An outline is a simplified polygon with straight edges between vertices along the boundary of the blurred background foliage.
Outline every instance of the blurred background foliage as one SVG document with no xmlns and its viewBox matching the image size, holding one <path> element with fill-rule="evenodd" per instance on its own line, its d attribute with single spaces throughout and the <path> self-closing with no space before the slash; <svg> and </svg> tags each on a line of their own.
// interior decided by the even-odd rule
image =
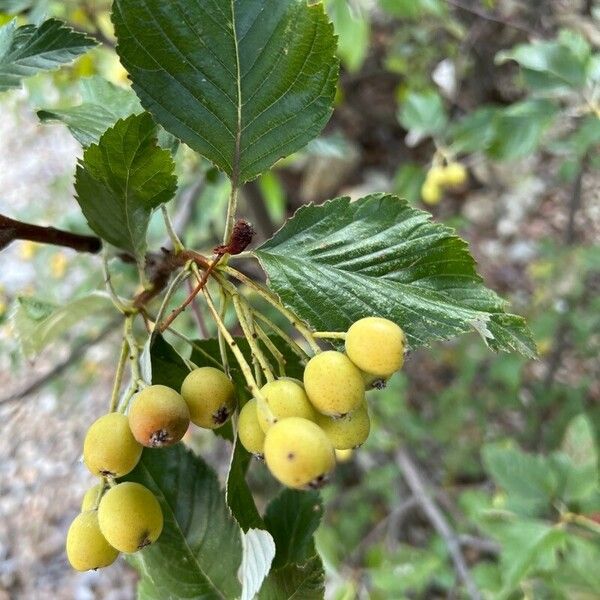
<svg viewBox="0 0 600 600">
<path fill-rule="evenodd" d="M 582 600 L 600 598 L 600 492 L 598 484 L 598 440 L 600 407 L 600 4 L 586 0 L 325 0 L 338 34 L 342 69 L 335 114 L 321 137 L 243 189 L 241 211 L 257 226 L 257 242 L 268 237 L 301 205 L 344 194 L 358 197 L 373 191 L 394 191 L 457 229 L 470 243 L 485 281 L 530 320 L 541 358 L 531 362 L 514 355 L 491 355 L 474 335 L 412 354 L 405 370 L 372 398 L 373 431 L 366 445 L 348 458 L 324 493 L 326 514 L 316 538 L 327 568 L 330 599 L 461 598 L 447 537 L 422 509 L 401 465 L 409 452 L 437 509 L 449 521 L 453 537 L 483 598 L 565 598 Z M 88 478 L 78 463 L 78 448 L 86 425 L 105 402 L 118 349 L 109 304 L 65 304 L 102 285 L 99 259 L 23 241 L 3 251 L 0 281 L 0 378 L 4 383 L 0 407 L 4 428 L 23 423 L 18 436 L 3 436 L 0 566 L 0 598 L 133 597 L 134 576 L 123 564 L 108 574 L 72 575 L 62 554 L 62 536 Z M 114 53 L 108 1 L 0 0 L 0 22 L 38 23 L 51 14 L 97 37 L 104 44 L 66 69 L 28 79 L 24 89 L 0 96 L 0 211 L 14 218 L 86 232 L 86 224 L 72 197 L 73 169 L 81 150 L 61 120 L 77 138 L 77 119 L 116 114 L 131 97 L 126 91 L 127 77 Z M 220 240 L 228 191 L 227 179 L 182 145 L 175 154 L 181 185 L 172 213 L 187 246 L 209 249 Z M 430 168 L 458 160 L 468 169 L 468 179 L 426 205 L 420 192 Z M 226 467 L 227 443 L 203 431 L 187 441 L 222 470 Z M 113 261 L 116 288 L 132 291 L 136 281 L 135 268 Z M 253 464 L 249 476 L 260 501 L 273 490 L 261 464 Z M 150 227 L 150 248 L 166 243 L 160 219 Z M 201 337 L 191 316 L 183 315 L 180 327 L 191 337 Z M 59 508 L 47 505 L 55 492 L 65 499 Z"/>
</svg>

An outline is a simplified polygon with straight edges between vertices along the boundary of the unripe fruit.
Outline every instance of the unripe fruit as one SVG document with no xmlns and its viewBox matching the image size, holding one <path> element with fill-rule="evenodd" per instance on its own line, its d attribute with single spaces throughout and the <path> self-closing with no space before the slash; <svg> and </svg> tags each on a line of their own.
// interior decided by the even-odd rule
<svg viewBox="0 0 600 600">
<path fill-rule="evenodd" d="M 239 415 L 238 424 L 238 434 L 240 441 L 245 449 L 252 454 L 259 456 L 263 456 L 264 448 L 265 434 L 258 421 L 257 408 L 257 401 L 253 398 L 246 403 L 242 408 Z"/>
<path fill-rule="evenodd" d="M 446 176 L 446 167 L 442 166 L 432 166 L 428 171 L 426 175 L 426 182 L 437 187 L 441 187 L 445 184 Z"/>
<path fill-rule="evenodd" d="M 328 437 L 336 450 L 343 450 L 356 448 L 364 443 L 368 437 L 370 429 L 370 419 L 365 401 L 360 408 L 340 418 L 335 419 L 324 415 L 318 415 L 316 423 L 321 427 Z"/>
<path fill-rule="evenodd" d="M 133 436 L 126 416 L 120 413 L 112 412 L 97 419 L 89 428 L 84 441 L 83 454 L 84 463 L 93 475 L 120 477 L 128 473 L 135 467 L 139 460 L 142 452 L 142 447 Z"/>
<path fill-rule="evenodd" d="M 199 427 L 214 429 L 219 427 L 227 421 L 234 410 L 236 402 L 234 384 L 221 370 L 211 367 L 203 367 L 194 370 L 189 373 L 182 384 L 181 393 L 189 408 L 191 421 Z"/>
<path fill-rule="evenodd" d="M 100 483 L 92 487 L 87 490 L 83 498 L 81 508 L 81 512 L 84 512 L 97 509 L 98 504 L 100 497 L 100 495 L 104 487 L 104 483 Z"/>
<path fill-rule="evenodd" d="M 188 406 L 182 396 L 171 388 L 161 385 L 153 385 L 145 388 L 134 397 L 129 410 L 129 425 L 136 440 L 143 445 L 149 447 L 166 447 L 177 443 L 185 434 L 189 425 L 190 417 Z"/>
<path fill-rule="evenodd" d="M 439 203 L 442 197 L 442 190 L 440 186 L 436 183 L 432 181 L 426 180 L 422 186 L 421 191 L 421 197 L 424 203 L 431 205 L 435 205 Z"/>
<path fill-rule="evenodd" d="M 450 162 L 443 171 L 442 184 L 451 187 L 459 187 L 465 184 L 468 177 L 468 173 L 466 167 L 460 163 L 456 162 Z"/>
<path fill-rule="evenodd" d="M 305 392 L 304 386 L 293 380 L 289 379 L 281 379 L 269 382 L 262 387 L 261 391 L 265 399 L 266 403 L 272 414 L 275 422 L 290 417 L 299 417 L 311 420 L 315 420 L 316 414 Z M 266 433 L 273 423 L 268 420 L 266 415 L 262 412 L 258 410 L 258 421 L 263 431 Z"/>
<path fill-rule="evenodd" d="M 351 361 L 362 371 L 384 378 L 388 377 L 402 367 L 404 361 L 405 335 L 401 328 L 390 320 L 377 317 L 368 317 L 356 321 L 348 330 L 345 341 L 346 352 Z"/>
<path fill-rule="evenodd" d="M 272 426 L 266 434 L 264 450 L 266 464 L 273 476 L 286 486 L 299 489 L 307 487 L 314 488 L 321 487 L 326 481 L 326 476 L 335 467 L 335 456 L 333 447 L 327 436 L 320 427 L 313 422 L 306 419 L 295 417 L 291 417 L 282 420 Z"/>
<path fill-rule="evenodd" d="M 85 571 L 108 566 L 115 561 L 119 553 L 116 549 L 109 544 L 100 531 L 98 519 L 98 514 L 95 510 L 80 513 L 71 524 L 67 533 L 66 546 L 66 552 L 69 562 L 73 568 L 79 571 Z"/>
<path fill-rule="evenodd" d="M 156 541 L 162 531 L 163 525 L 163 516 L 159 502 L 150 490 L 141 484 L 133 482 L 123 482 L 109 489 L 103 496 L 98 509 L 98 518 L 100 530 L 110 545 L 123 552 L 133 553 Z"/>
<path fill-rule="evenodd" d="M 324 351 L 312 357 L 306 366 L 304 374 L 304 383 L 307 396 L 312 404 L 320 413 L 332 416 L 341 416 L 358 408 L 363 401 L 365 392 L 364 383 L 360 370 L 356 367 L 346 355 L 336 351 Z"/>
</svg>

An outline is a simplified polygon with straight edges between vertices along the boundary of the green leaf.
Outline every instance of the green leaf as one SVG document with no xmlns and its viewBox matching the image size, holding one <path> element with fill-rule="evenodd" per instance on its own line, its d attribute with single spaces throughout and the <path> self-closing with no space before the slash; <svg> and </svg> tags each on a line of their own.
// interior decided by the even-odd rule
<svg viewBox="0 0 600 600">
<path fill-rule="evenodd" d="M 445 339 L 475 329 L 493 350 L 515 350 L 527 356 L 535 356 L 534 344 L 522 317 L 504 313 L 505 303 L 496 294 L 482 285 L 466 243 L 445 226 L 431 222 L 429 214 L 412 208 L 403 200 L 391 195 L 375 194 L 353 202 L 348 198 L 338 198 L 319 206 L 309 205 L 301 208 L 289 222 L 255 252 L 269 277 L 269 284 L 283 302 L 314 328 L 321 331 L 344 331 L 355 321 L 365 316 L 376 315 L 391 319 L 403 327 L 412 346 L 425 345 L 435 339 Z"/>
<path fill-rule="evenodd" d="M 98 76 L 81 79 L 81 103 L 76 106 L 61 109 L 57 108 L 47 108 L 36 111 L 38 116 L 42 122 L 63 122 L 69 129 L 74 137 L 85 147 L 93 143 L 98 143 L 103 133 L 120 119 L 143 111 L 138 99 L 129 88 L 118 87 Z"/>
<path fill-rule="evenodd" d="M 181 0 L 166 3 L 161 0 L 116 0 L 113 7 L 113 20 L 118 41 L 118 52 L 142 104 L 167 130 L 212 161 L 232 178 L 235 185 L 253 178 L 270 167 L 279 159 L 301 148 L 321 131 L 331 115 L 338 70 L 335 54 L 335 35 L 321 4 L 298 0 L 218 0 L 191 3 Z"/>
<path fill-rule="evenodd" d="M 319 525 L 323 510 L 322 504 L 318 493 L 285 489 L 269 504 L 264 518 L 266 527 L 273 537 L 277 550 L 273 564 L 273 568 L 280 568 L 292 563 L 301 564 L 315 554 L 313 535 Z"/>
<path fill-rule="evenodd" d="M 302 565 L 288 565 L 280 569 L 272 570 L 257 596 L 258 600 L 323 600 L 325 592 L 324 570 L 321 560 L 318 556 L 314 556 Z"/>
<path fill-rule="evenodd" d="M 156 139 L 156 127 L 149 114 L 144 113 L 121 120 L 103 134 L 98 143 L 88 147 L 77 167 L 75 185 L 77 199 L 90 226 L 100 237 L 117 247 L 132 253 L 141 263 L 146 249 L 146 232 L 152 211 L 162 203 L 169 201 L 175 194 L 177 181 L 174 171 L 174 163 L 169 152 L 158 147 Z"/>
<path fill-rule="evenodd" d="M 554 90 L 566 87 L 580 88 L 585 85 L 587 77 L 587 69 L 591 54 L 591 48 L 582 36 L 571 32 L 563 31 L 557 40 L 547 41 L 537 41 L 531 44 L 521 44 L 511 50 L 499 52 L 496 58 L 496 63 L 501 63 L 511 60 L 517 61 L 524 70 L 526 82 L 534 89 Z"/>
<path fill-rule="evenodd" d="M 227 508 L 216 474 L 200 458 L 195 456 L 180 443 L 170 448 L 157 450 L 145 449 L 140 462 L 134 471 L 127 476 L 127 480 L 139 482 L 149 488 L 158 497 L 164 516 L 164 529 L 156 543 L 131 557 L 132 563 L 140 570 L 141 580 L 140 597 L 156 600 L 177 599 L 218 599 L 239 597 L 241 588 L 236 575 L 242 560 L 241 531 Z"/>
<path fill-rule="evenodd" d="M 379 0 L 382 9 L 394 16 L 406 19 L 415 19 L 422 18 L 429 15 L 433 15 L 439 17 L 446 17 L 448 10 L 446 3 L 442 0 Z"/>
<path fill-rule="evenodd" d="M 410 92 L 402 104 L 398 117 L 402 126 L 410 132 L 413 137 L 420 138 L 436 135 L 442 131 L 447 123 L 447 117 L 442 98 L 436 91 L 428 91 L 422 93 L 414 92 Z"/>
<path fill-rule="evenodd" d="M 241 528 L 246 531 L 252 528 L 264 528 L 264 523 L 257 509 L 252 495 L 245 478 L 247 469 L 253 457 L 245 450 L 237 438 L 234 442 L 233 451 L 228 473 L 226 488 L 226 501 Z"/>
<path fill-rule="evenodd" d="M 482 451 L 483 462 L 487 472 L 491 475 L 494 480 L 508 495 L 508 506 L 517 512 L 529 515 L 536 515 L 544 512 L 549 508 L 557 488 L 558 482 L 547 458 L 528 454 L 513 446 L 507 446 L 500 444 L 490 444 L 485 446 Z"/>
<path fill-rule="evenodd" d="M 179 392 L 184 379 L 189 374 L 189 370 L 181 356 L 175 350 L 161 335 L 156 335 L 152 341 L 150 352 L 152 375 L 152 380 L 153 384 L 158 384 L 167 386 Z"/>
<path fill-rule="evenodd" d="M 494 140 L 488 150 L 488 154 L 493 158 L 500 160 L 514 160 L 531 154 L 537 149 L 543 134 L 552 122 L 557 110 L 556 106 L 551 101 L 541 100 L 527 100 L 516 103 L 505 109 L 496 113 Z"/>
<path fill-rule="evenodd" d="M 109 314 L 113 307 L 110 298 L 105 292 L 97 291 L 59 306 L 34 298 L 22 296 L 17 298 L 15 310 L 13 314 L 13 323 L 24 353 L 27 357 L 32 358 L 51 343 L 63 335 L 70 329 L 77 325 L 84 319 L 104 313 Z"/>
<path fill-rule="evenodd" d="M 15 19 L 0 28 L 0 92 L 20 86 L 21 80 L 42 71 L 54 70 L 63 65 L 67 64 L 97 45 L 96 41 L 82 33 L 75 32 L 60 21 L 51 18 L 38 27 L 33 25 L 26 25 L 18 27 Z"/>
<path fill-rule="evenodd" d="M 493 142 L 495 135 L 495 117 L 499 110 L 491 107 L 482 107 L 468 114 L 456 123 L 450 126 L 449 131 L 449 136 L 452 141 L 451 147 L 453 152 L 458 153 L 469 153 L 479 151 L 487 150 Z"/>
<path fill-rule="evenodd" d="M 568 466 L 565 470 L 565 478 L 563 496 L 567 502 L 582 500 L 592 494 L 598 487 L 598 454 L 593 425 L 586 415 L 577 415 L 569 424 L 562 443 L 561 450 L 568 459 Z"/>
<path fill-rule="evenodd" d="M 541 521 L 519 519 L 513 522 L 493 523 L 485 527 L 500 542 L 502 549 L 500 560 L 503 587 L 501 592 L 496 596 L 499 600 L 508 598 L 522 580 L 530 573 L 551 571 L 557 567 L 557 553 L 564 546 L 567 536 L 565 530 Z"/>
<path fill-rule="evenodd" d="M 327 5 L 328 12 L 333 22 L 335 31 L 338 36 L 338 54 L 349 72 L 356 72 L 362 67 L 368 51 L 370 30 L 369 16 L 367 10 L 359 12 L 359 8 L 344 0 L 328 0 Z"/>
<path fill-rule="evenodd" d="M 264 580 L 269 573 L 271 564 L 275 553 L 275 544 L 270 534 L 264 530 L 256 529 L 251 529 L 242 535 L 243 555 L 240 573 L 242 584 L 242 593 L 241 600 L 253 600 L 260 589 Z"/>
<path fill-rule="evenodd" d="M 421 189 L 426 177 L 425 171 L 419 163 L 413 162 L 405 162 L 398 170 L 394 179 L 394 192 L 401 197 L 406 199 L 412 203 L 417 202 L 421 196 Z"/>
</svg>

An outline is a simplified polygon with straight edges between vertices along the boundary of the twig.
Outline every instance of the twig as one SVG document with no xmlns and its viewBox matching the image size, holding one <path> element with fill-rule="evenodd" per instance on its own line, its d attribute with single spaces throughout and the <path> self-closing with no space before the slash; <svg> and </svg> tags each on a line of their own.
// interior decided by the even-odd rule
<svg viewBox="0 0 600 600">
<path fill-rule="evenodd" d="M 416 466 L 407 451 L 403 449 L 398 449 L 395 455 L 396 461 L 408 486 L 419 503 L 434 528 L 444 541 L 448 550 L 458 576 L 465 586 L 469 597 L 473 600 L 481 600 L 482 597 L 471 575 L 461 550 L 459 540 L 443 514 L 427 491 L 423 480 Z"/>
<path fill-rule="evenodd" d="M 201 334 L 203 338 L 209 338 L 209 332 L 203 315 L 195 299 L 191 304 L 191 309 Z M 188 288 L 191 294 L 194 288 L 193 281 L 190 278 L 188 281 Z"/>
<path fill-rule="evenodd" d="M 561 317 L 554 339 L 554 347 L 548 359 L 547 367 L 543 385 L 546 391 L 552 386 L 554 379 L 562 361 L 562 357 L 566 346 L 566 340 L 569 329 L 569 311 L 564 311 Z M 581 206 L 582 202 L 582 182 L 587 162 L 586 157 L 584 157 L 581 162 L 580 168 L 574 181 L 568 207 L 568 219 L 563 238 L 564 244 L 567 248 L 573 245 L 575 241 L 575 221 L 577 212 Z"/>
<path fill-rule="evenodd" d="M 15 240 L 24 240 L 41 243 L 71 248 L 79 252 L 85 252 L 95 254 L 101 251 L 102 244 L 100 238 L 93 236 L 77 234 L 51 227 L 44 227 L 15 220 L 0 214 L 0 250 L 6 247 Z"/>
<path fill-rule="evenodd" d="M 211 262 L 194 289 L 189 294 L 180 306 L 173 310 L 167 318 L 166 317 L 162 323 L 157 323 L 156 328 L 158 332 L 164 332 L 181 313 L 186 309 L 188 305 L 192 303 L 196 297 L 205 286 L 211 273 L 217 265 L 222 257 L 222 254 L 218 254 Z"/>
<path fill-rule="evenodd" d="M 102 330 L 99 335 L 94 338 L 86 340 L 81 343 L 74 346 L 70 354 L 62 361 L 57 364 L 48 372 L 32 382 L 21 390 L 11 393 L 10 395 L 0 399 L 0 405 L 20 400 L 29 395 L 34 393 L 60 375 L 71 366 L 76 364 L 84 357 L 88 350 L 102 341 L 112 333 L 118 326 L 121 322 L 121 318 L 110 322 L 105 329 Z"/>
<path fill-rule="evenodd" d="M 486 12 L 480 9 L 463 4 L 460 0 L 447 0 L 447 3 L 459 9 L 474 15 L 484 20 L 504 25 L 532 36 L 541 37 L 545 37 L 545 35 L 526 26 L 515 22 L 504 19 Z"/>
</svg>

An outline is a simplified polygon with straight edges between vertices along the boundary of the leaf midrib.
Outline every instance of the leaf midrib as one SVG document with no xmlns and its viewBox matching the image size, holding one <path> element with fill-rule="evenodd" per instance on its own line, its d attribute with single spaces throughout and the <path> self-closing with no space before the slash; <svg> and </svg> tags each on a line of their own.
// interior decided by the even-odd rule
<svg viewBox="0 0 600 600">
<path fill-rule="evenodd" d="M 169 509 L 174 522 L 183 542 L 183 546 L 191 557 L 196 565 L 199 572 L 206 580 L 209 585 L 213 588 L 220 598 L 227 600 L 221 591 L 207 574 L 203 570 L 195 554 L 190 546 L 184 533 L 176 517 L 174 509 L 171 506 L 163 492 L 161 487 L 145 464 L 141 463 L 139 464 L 148 477 L 159 491 L 166 505 Z"/>
</svg>

